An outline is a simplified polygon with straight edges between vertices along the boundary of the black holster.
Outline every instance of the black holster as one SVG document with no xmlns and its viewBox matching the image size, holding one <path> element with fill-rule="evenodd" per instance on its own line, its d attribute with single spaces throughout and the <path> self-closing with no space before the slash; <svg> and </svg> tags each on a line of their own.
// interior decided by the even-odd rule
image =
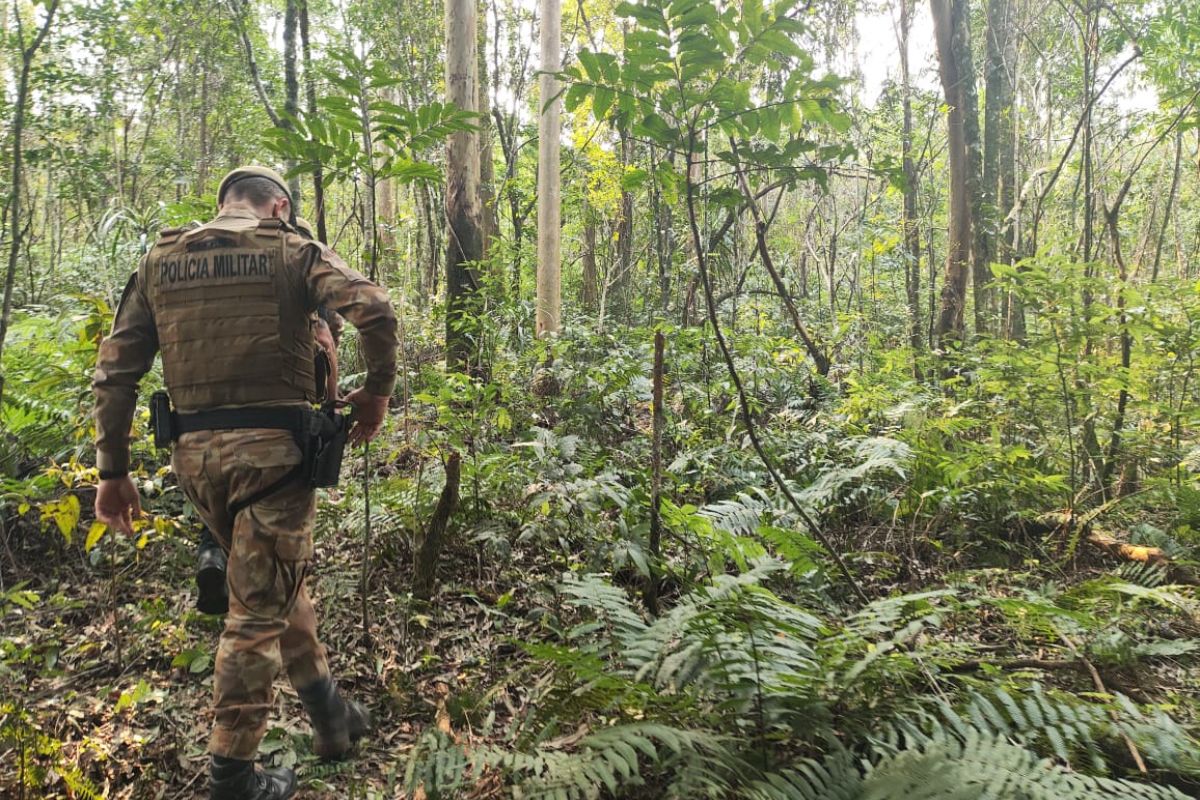
<svg viewBox="0 0 1200 800">
<path fill-rule="evenodd" d="M 331 406 L 318 411 L 314 411 L 309 414 L 303 440 L 300 445 L 304 455 L 304 476 L 309 486 L 316 488 L 337 486 L 352 415 L 337 413 Z"/>
<path fill-rule="evenodd" d="M 155 446 L 160 449 L 170 447 L 172 443 L 178 436 L 174 429 L 174 416 L 171 410 L 170 400 L 167 392 L 161 390 L 153 393 L 150 399 L 150 424 L 153 434 Z"/>
</svg>

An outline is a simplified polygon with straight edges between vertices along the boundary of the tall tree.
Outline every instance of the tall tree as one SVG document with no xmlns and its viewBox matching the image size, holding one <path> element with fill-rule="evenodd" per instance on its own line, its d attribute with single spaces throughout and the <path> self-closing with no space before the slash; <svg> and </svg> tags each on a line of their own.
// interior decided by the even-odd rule
<svg viewBox="0 0 1200 800">
<path fill-rule="evenodd" d="M 487 62 L 487 29 L 484 0 L 480 0 L 478 8 L 478 89 L 480 177 L 480 201 L 484 234 L 483 256 L 487 258 L 493 239 L 499 234 L 495 192 L 495 169 L 493 157 L 493 142 L 489 78 Z"/>
<path fill-rule="evenodd" d="M 13 11 L 21 58 L 13 114 L 9 195 L 4 226 L 9 231 L 9 245 L 2 304 L 0 308 L 0 354 L 1 356 L 10 324 L 16 269 L 28 223 L 22 218 L 21 197 L 24 151 L 23 140 L 26 112 L 30 90 L 30 75 L 34 61 L 51 28 L 58 5 L 58 0 L 51 0 L 46 7 L 44 21 L 27 47 L 20 5 L 14 0 Z M 5 376 L 0 370 L 0 403 L 3 399 Z"/>
<path fill-rule="evenodd" d="M 284 53 L 284 75 L 285 93 L 282 123 L 289 130 L 294 128 L 294 121 L 299 115 L 299 83 L 297 69 L 297 34 L 299 13 L 298 0 L 287 0 L 285 9 L 283 35 Z M 301 188 L 299 174 L 289 178 L 289 188 L 294 203 L 299 207 Z"/>
<path fill-rule="evenodd" d="M 898 32 L 902 86 L 902 157 L 905 185 L 903 194 L 902 241 L 905 260 L 905 285 L 910 321 L 910 346 L 915 353 L 922 349 L 922 317 L 920 299 L 921 269 L 921 247 L 918 214 L 918 173 L 913 154 L 913 125 L 912 90 L 909 63 L 909 46 L 913 9 L 913 0 L 901 0 Z M 918 369 L 915 358 L 914 369 Z"/>
<path fill-rule="evenodd" d="M 315 76 L 313 71 L 311 54 L 309 9 L 307 0 L 298 0 L 299 31 L 300 35 L 304 74 L 306 102 L 306 110 L 311 115 L 315 115 L 317 108 Z M 323 164 L 317 163 L 313 172 L 313 192 L 314 210 L 317 238 L 324 243 L 328 242 L 325 202 Z"/>
<path fill-rule="evenodd" d="M 561 104 L 557 75 L 561 67 L 561 0 L 540 0 L 540 49 L 541 53 L 538 180 L 538 244 L 536 326 L 538 335 L 558 332 L 561 320 L 561 265 L 560 232 L 561 210 L 560 126 Z"/>
<path fill-rule="evenodd" d="M 478 289 L 473 266 L 482 259 L 484 234 L 479 203 L 479 167 L 478 134 L 474 131 L 460 131 L 450 135 L 447 150 L 446 216 L 448 225 L 446 272 L 446 351 L 448 372 L 464 372 L 470 369 L 476 341 L 470 330 L 474 301 Z M 477 0 L 446 0 L 446 101 L 464 111 L 477 112 L 479 96 L 477 85 Z M 445 463 L 445 483 L 427 530 L 417 552 L 414 580 L 414 594 L 425 599 L 431 595 L 436 576 L 436 568 L 449 521 L 458 503 L 461 474 L 461 453 L 452 448 Z"/>
<path fill-rule="evenodd" d="M 1017 3 L 1013 0 L 987 0 L 987 58 L 985 72 L 985 130 L 983 164 L 983 196 L 986 219 L 987 259 L 1004 264 L 1011 264 L 1014 256 L 1015 226 L 1009 216 L 1016 201 L 1016 176 L 1014 76 L 1017 65 L 1015 26 Z M 1004 331 L 1010 337 L 1018 326 L 1019 311 L 1013 304 L 1018 300 L 1010 295 L 1003 300 Z"/>
<path fill-rule="evenodd" d="M 948 153 L 950 178 L 949 195 L 949 226 L 945 277 L 936 332 L 940 342 L 961 339 L 963 335 L 972 229 L 971 164 L 969 125 L 975 111 L 967 0 L 930 0 L 939 62 L 939 73 L 947 105 Z M 978 133 L 977 117 L 973 128 Z"/>
</svg>

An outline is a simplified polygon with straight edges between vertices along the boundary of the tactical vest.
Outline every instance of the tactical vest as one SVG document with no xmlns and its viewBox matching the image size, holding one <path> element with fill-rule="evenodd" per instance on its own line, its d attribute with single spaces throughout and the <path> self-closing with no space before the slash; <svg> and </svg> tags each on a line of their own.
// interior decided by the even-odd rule
<svg viewBox="0 0 1200 800">
<path fill-rule="evenodd" d="M 187 412 L 216 407 L 315 401 L 314 340 L 306 303 L 306 287 L 297 252 L 289 250 L 284 224 L 278 220 L 225 217 L 195 228 L 165 229 L 143 263 L 142 283 L 153 309 L 166 384 L 176 409 Z"/>
</svg>

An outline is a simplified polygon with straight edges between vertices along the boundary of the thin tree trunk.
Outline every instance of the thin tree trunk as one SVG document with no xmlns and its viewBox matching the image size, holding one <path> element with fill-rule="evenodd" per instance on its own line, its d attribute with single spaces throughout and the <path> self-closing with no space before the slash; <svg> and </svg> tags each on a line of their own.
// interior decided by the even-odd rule
<svg viewBox="0 0 1200 800">
<path fill-rule="evenodd" d="M 307 110 L 310 115 L 315 115 L 317 107 L 314 73 L 311 61 L 311 52 L 309 30 L 309 13 L 307 0 L 298 0 L 299 23 L 303 62 Z M 317 238 L 323 243 L 328 243 L 323 177 L 323 166 L 318 162 L 313 172 L 313 194 L 314 210 Z"/>
<path fill-rule="evenodd" d="M 561 211 L 560 128 L 561 99 L 556 74 L 561 69 L 561 0 L 540 0 L 540 39 L 541 53 L 538 179 L 538 247 L 536 321 L 537 336 L 558 332 L 561 322 L 561 285 L 560 220 Z"/>
<path fill-rule="evenodd" d="M 582 267 L 582 279 L 580 300 L 583 309 L 589 313 L 594 313 L 598 310 L 600 292 L 596 253 L 597 241 L 596 221 L 594 212 L 586 206 L 586 200 L 583 212 L 583 246 L 581 255 Z"/>
<path fill-rule="evenodd" d="M 985 274 L 985 279 L 990 280 L 990 264 L 997 259 L 1002 249 L 1001 221 L 1007 210 L 1003 200 L 1001 175 L 1004 170 L 1006 140 L 1011 137 L 1013 109 L 1010 52 L 1010 28 L 1011 0 L 988 0 L 987 9 L 985 81 L 985 120 L 981 196 L 982 216 L 978 224 L 976 239 L 984 249 L 977 257 Z M 995 310 L 991 291 L 985 290 L 985 320 L 990 327 Z"/>
<path fill-rule="evenodd" d="M 755 222 L 756 249 L 792 321 L 794 327 L 815 367 L 817 373 L 823 376 L 828 374 L 830 367 L 829 357 L 804 326 L 789 290 L 775 266 L 768 247 L 767 236 L 767 221 L 760 208 L 755 195 L 745 175 L 739 167 L 735 167 L 742 191 L 748 202 Z M 738 147 L 735 141 L 732 148 L 736 159 L 738 153 Z"/>
<path fill-rule="evenodd" d="M 1150 281 L 1153 283 L 1157 281 L 1161 262 L 1162 252 L 1172 214 L 1181 176 L 1182 156 L 1182 131 L 1177 131 L 1176 135 L 1174 163 L 1172 181 L 1163 214 L 1163 219 L 1155 250 Z"/>
<path fill-rule="evenodd" d="M 470 368 L 475 339 L 468 328 L 477 286 L 471 267 L 482 257 L 483 235 L 479 205 L 479 159 L 477 134 L 472 131 L 462 131 L 450 135 L 447 150 L 446 214 L 448 223 L 446 354 L 448 371 L 461 372 Z M 478 95 L 476 84 L 477 54 L 477 0 L 446 0 L 446 100 L 463 111 L 477 111 Z M 430 598 L 436 579 L 436 568 L 450 519 L 458 503 L 461 478 L 461 454 L 452 449 L 445 464 L 445 482 L 433 516 L 416 555 L 413 592 L 415 596 L 424 599 Z"/>
<path fill-rule="evenodd" d="M 368 83 L 366 76 L 362 76 L 361 84 L 362 90 L 359 96 L 359 111 L 363 131 L 362 136 L 366 168 L 363 177 L 363 212 L 364 261 L 367 266 L 368 277 L 373 281 L 378 280 L 378 233 L 377 210 L 377 176 L 374 158 L 374 140 L 369 105 L 370 101 Z"/>
<path fill-rule="evenodd" d="M 317 83 L 313 76 L 312 59 L 312 49 L 308 36 L 308 0 L 299 0 L 300 24 L 300 48 L 304 64 L 305 101 L 309 114 L 317 114 Z M 321 163 L 317 161 L 317 168 L 312 170 L 312 193 L 313 215 L 317 217 L 317 239 L 329 245 L 329 232 L 325 222 L 325 171 Z"/>
<path fill-rule="evenodd" d="M 478 84 L 479 104 L 480 202 L 483 230 L 483 257 L 488 258 L 493 241 L 499 234 L 495 192 L 495 167 L 493 157 L 493 138 L 487 58 L 487 29 L 484 0 L 479 1 L 478 43 Z"/>
<path fill-rule="evenodd" d="M 920 304 L 921 264 L 921 247 L 918 214 L 918 172 L 913 156 L 913 120 L 911 78 L 909 66 L 909 37 L 913 13 L 912 0 L 901 0 L 899 36 L 903 104 L 902 159 L 905 182 L 903 197 L 902 239 L 905 262 L 905 285 L 910 321 L 910 345 L 914 354 L 913 369 L 915 375 L 919 375 L 920 369 L 916 355 L 922 351 L 922 310 Z"/>
<path fill-rule="evenodd" d="M 294 130 L 293 120 L 299 116 L 299 84 L 297 72 L 297 44 L 298 0 L 286 0 L 283 34 L 284 52 L 284 73 L 285 85 L 284 114 L 281 121 L 285 130 Z M 288 179 L 289 188 L 296 213 L 299 213 L 301 198 L 301 186 L 300 179 L 297 175 Z M 290 160 L 288 166 L 289 170 L 296 165 Z"/>
<path fill-rule="evenodd" d="M 632 272 L 634 221 L 634 200 L 632 192 L 622 188 L 619 211 L 620 215 L 617 226 L 617 269 L 621 282 L 618 292 L 623 295 L 623 287 L 630 279 Z M 633 139 L 623 130 L 620 135 L 620 158 L 623 171 L 629 169 L 633 161 Z M 660 259 L 659 289 L 660 293 L 660 305 L 664 304 L 666 295 L 669 290 L 669 276 L 661 269 L 665 266 Z M 669 237 L 669 229 L 663 232 Z"/>
<path fill-rule="evenodd" d="M 936 36 L 942 86 L 949 109 L 947 119 L 950 178 L 949 199 L 949 225 L 945 276 L 936 331 L 941 347 L 955 341 L 961 341 L 963 334 L 969 259 L 971 244 L 971 213 L 969 191 L 970 158 L 965 128 L 966 104 L 962 88 L 965 78 L 961 73 L 962 60 L 960 50 L 964 45 L 969 47 L 969 39 L 964 39 L 965 11 L 963 0 L 930 0 Z"/>
<path fill-rule="evenodd" d="M 248 11 L 248 0 L 235 0 L 235 10 L 234 18 L 247 60 L 249 73 L 255 90 L 264 109 L 275 127 L 285 128 L 283 121 L 275 109 L 262 82 L 258 66 L 246 25 L 246 18 Z"/>
<path fill-rule="evenodd" d="M 649 535 L 649 573 L 646 584 L 645 599 L 648 611 L 656 616 L 659 611 L 659 586 L 658 565 L 661 558 L 661 535 L 662 455 L 663 433 L 665 418 L 663 405 L 665 372 L 664 359 L 664 333 L 656 331 L 654 339 L 654 358 L 652 374 L 652 415 L 650 524 Z"/>
<path fill-rule="evenodd" d="M 1004 38 L 1000 48 L 1001 66 L 1000 78 L 997 82 L 997 91 L 1001 94 L 997 136 L 998 162 L 998 210 L 995 216 L 998 225 L 995 261 L 1010 266 L 1014 263 L 1017 237 L 1017 121 L 1018 107 L 1013 77 L 1018 74 L 1018 37 L 1012 34 L 1017 28 L 1017 1 L 1005 0 L 1005 16 L 1002 22 Z M 1004 335 L 1019 340 L 1024 337 L 1024 311 L 1019 297 L 1009 292 L 1003 300 Z"/>
<path fill-rule="evenodd" d="M 48 34 L 58 7 L 58 0 L 50 0 L 45 11 L 45 20 L 29 46 L 25 47 L 24 28 L 19 7 L 15 5 L 13 10 L 18 41 L 21 48 L 21 66 L 17 84 L 12 127 L 12 159 L 9 175 L 11 183 L 7 208 L 8 229 L 10 238 L 2 305 L 0 309 L 0 357 L 2 353 L 11 321 L 14 281 L 26 224 L 21 217 L 21 192 L 23 177 L 23 160 L 24 156 L 23 139 L 31 69 L 36 56 Z M 6 376 L 0 370 L 0 404 L 2 404 Z"/>
</svg>

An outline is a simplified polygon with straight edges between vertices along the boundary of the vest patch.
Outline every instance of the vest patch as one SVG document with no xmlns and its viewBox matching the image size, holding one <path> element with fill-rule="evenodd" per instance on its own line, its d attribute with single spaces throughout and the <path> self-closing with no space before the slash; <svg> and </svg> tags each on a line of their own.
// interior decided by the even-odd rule
<svg viewBox="0 0 1200 800">
<path fill-rule="evenodd" d="M 249 250 L 233 249 L 169 254 L 158 259 L 156 281 L 159 289 L 168 290 L 244 282 L 259 283 L 270 279 L 274 274 L 272 254 L 265 250 Z"/>
</svg>

